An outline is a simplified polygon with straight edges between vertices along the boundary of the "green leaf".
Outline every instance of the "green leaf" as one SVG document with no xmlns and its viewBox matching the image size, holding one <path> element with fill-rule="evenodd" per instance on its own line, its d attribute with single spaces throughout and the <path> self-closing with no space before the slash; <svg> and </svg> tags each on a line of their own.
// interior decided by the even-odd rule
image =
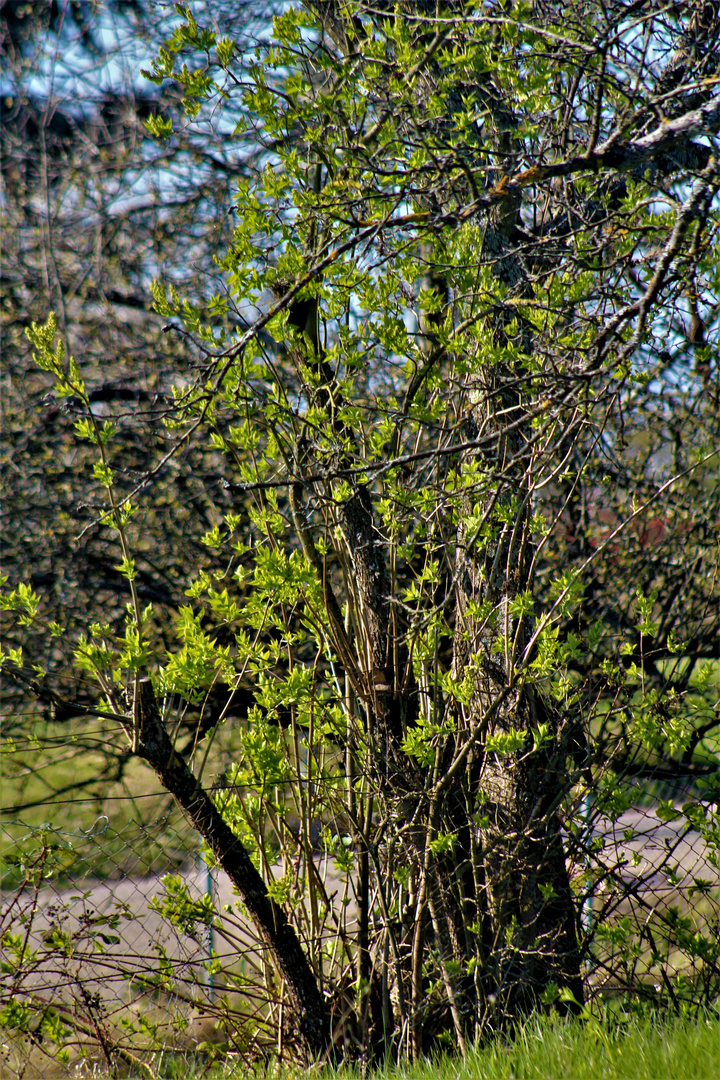
<svg viewBox="0 0 720 1080">
<path fill-rule="evenodd" d="M 172 134 L 173 128 L 172 118 L 165 120 L 158 116 L 152 114 L 147 120 L 143 121 L 143 125 L 150 134 L 161 140 L 165 140 Z"/>
</svg>

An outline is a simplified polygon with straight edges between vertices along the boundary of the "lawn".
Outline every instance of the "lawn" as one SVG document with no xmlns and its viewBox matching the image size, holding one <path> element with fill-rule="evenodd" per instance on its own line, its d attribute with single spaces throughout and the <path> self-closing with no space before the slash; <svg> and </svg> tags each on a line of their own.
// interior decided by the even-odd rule
<svg viewBox="0 0 720 1080">
<path fill-rule="evenodd" d="M 0 738 L 0 788 L 3 796 L 0 811 L 0 890 L 11 890 L 23 877 L 15 868 L 21 849 L 34 850 L 40 841 L 37 830 L 44 828 L 56 851 L 53 858 L 54 880 L 81 885 L 87 878 L 100 879 L 163 873 L 181 866 L 196 851 L 197 839 L 177 805 L 145 763 L 128 754 L 124 734 L 111 721 L 78 719 L 55 724 L 28 713 L 24 730 Z M 204 778 L 208 783 L 234 759 L 235 732 L 223 729 L 211 748 Z M 198 755 L 203 758 L 207 743 L 201 743 Z"/>
<path fill-rule="evenodd" d="M 592 1019 L 586 1023 L 543 1020 L 530 1021 L 512 1042 L 500 1040 L 471 1053 L 465 1063 L 449 1058 L 412 1066 L 386 1069 L 364 1074 L 359 1070 L 323 1071 L 321 1080 L 440 1080 L 717 1080 L 720 1076 L 720 1021 L 716 1015 L 697 1020 L 631 1019 L 620 1024 Z M 211 1075 L 236 1080 L 245 1080 L 249 1072 L 241 1066 L 234 1070 L 226 1066 Z M 266 1073 L 281 1080 L 297 1080 L 309 1074 L 287 1069 Z"/>
</svg>

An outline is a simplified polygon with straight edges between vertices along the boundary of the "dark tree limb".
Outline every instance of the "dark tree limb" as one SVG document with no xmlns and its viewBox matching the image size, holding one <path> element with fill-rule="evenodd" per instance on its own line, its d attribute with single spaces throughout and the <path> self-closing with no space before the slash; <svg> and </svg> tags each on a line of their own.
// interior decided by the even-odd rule
<svg viewBox="0 0 720 1080">
<path fill-rule="evenodd" d="M 285 983 L 297 1021 L 300 1045 L 308 1062 L 328 1055 L 331 1047 L 331 1028 L 329 1011 L 300 942 L 283 909 L 268 895 L 267 888 L 244 846 L 232 831 L 181 755 L 174 748 L 162 721 L 151 682 L 145 678 L 139 682 L 135 698 L 131 686 L 129 696 L 134 718 L 137 754 L 152 767 L 166 790 L 172 794 L 194 826 L 210 847 L 215 857 L 230 878 L 247 909 L 262 943 L 270 955 L 280 977 Z"/>
</svg>

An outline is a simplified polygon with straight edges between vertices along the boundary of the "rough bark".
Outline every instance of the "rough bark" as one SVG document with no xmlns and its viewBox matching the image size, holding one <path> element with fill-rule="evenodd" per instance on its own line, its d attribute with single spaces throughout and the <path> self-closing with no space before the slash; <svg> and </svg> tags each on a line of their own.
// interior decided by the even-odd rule
<svg viewBox="0 0 720 1080">
<path fill-rule="evenodd" d="M 492 532 L 482 539 L 467 524 L 472 509 L 469 497 L 458 528 L 454 665 L 457 677 L 469 666 L 474 672 L 474 696 L 462 714 L 467 737 L 484 739 L 493 734 L 525 733 L 524 746 L 514 753 L 481 752 L 476 780 L 468 773 L 469 792 L 482 803 L 485 825 L 478 830 L 483 893 L 475 899 L 482 913 L 486 975 L 481 997 L 490 1005 L 489 1018 L 501 1025 L 512 1023 L 537 1005 L 540 995 L 552 986 L 569 991 L 579 1004 L 583 999 L 576 921 L 557 811 L 566 783 L 563 746 L 552 736 L 549 747 L 534 747 L 531 733 L 544 719 L 543 705 L 534 689 L 518 684 L 517 662 L 526 641 L 526 626 L 513 613 L 513 600 L 532 590 L 531 567 L 532 460 L 527 416 L 533 402 L 523 400 L 518 373 L 504 363 L 493 363 L 468 380 L 469 424 L 474 435 L 482 431 L 492 436 L 485 452 L 469 451 L 465 461 L 480 464 L 481 490 L 473 495 Z M 488 217 L 484 251 L 496 278 L 514 296 L 528 296 L 530 288 L 518 241 L 520 218 L 520 192 L 510 192 Z M 501 173 L 514 158 L 514 135 L 517 125 L 510 108 L 492 89 L 484 95 L 492 110 L 494 158 Z M 486 323 L 489 336 L 500 347 L 505 341 L 505 316 L 499 313 Z M 522 353 L 533 351 L 532 334 L 521 325 Z M 480 605 L 492 608 L 491 619 L 473 614 Z"/>
</svg>

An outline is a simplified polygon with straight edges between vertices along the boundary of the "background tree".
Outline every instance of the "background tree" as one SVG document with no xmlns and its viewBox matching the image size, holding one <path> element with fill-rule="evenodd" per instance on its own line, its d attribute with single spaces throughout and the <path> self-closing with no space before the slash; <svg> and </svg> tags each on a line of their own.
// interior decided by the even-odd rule
<svg viewBox="0 0 720 1080">
<path fill-rule="evenodd" d="M 100 521 L 92 477 L 93 454 L 71 435 L 79 402 L 55 397 L 53 382 L 34 365 L 24 327 L 55 309 L 66 350 L 81 355 L 94 416 L 112 418 L 125 453 L 119 484 L 129 493 L 142 477 L 157 495 L 144 506 L 142 543 L 135 550 L 138 596 L 154 606 L 154 634 L 163 642 L 196 568 L 212 564 L 212 553 L 200 540 L 231 504 L 218 479 L 219 456 L 199 440 L 184 443 L 182 469 L 172 464 L 158 472 L 165 449 L 149 434 L 194 360 L 193 350 L 161 336 L 162 320 L 151 312 L 150 281 L 161 270 L 169 279 L 201 284 L 205 303 L 212 293 L 213 254 L 232 234 L 228 214 L 234 182 L 249 173 L 245 157 L 229 150 L 226 131 L 211 127 L 198 136 L 189 128 L 171 143 L 159 143 L 144 126 L 159 110 L 158 91 L 139 73 L 162 41 L 175 12 L 144 1 L 6 3 L 0 4 L 2 217 L 0 348 L 2 352 L 2 393 L 0 397 L 2 567 L 13 586 L 26 577 L 42 594 L 40 609 L 49 620 L 62 612 L 63 633 L 74 639 L 86 628 L 89 608 L 116 630 L 122 627 L 131 590 L 117 567 L 122 557 L 115 534 Z M 122 782 L 130 756 L 112 743 L 86 737 L 82 725 L 73 725 L 77 755 L 93 754 L 98 773 L 69 769 L 61 794 L 66 799 L 79 784 L 101 799 L 110 776 Z M 7 645 L 24 645 L 26 661 L 43 664 L 58 688 L 86 700 L 56 641 L 29 638 L 22 628 L 5 627 Z M 3 684 L 2 729 L 7 738 L 23 736 L 38 710 L 21 685 Z M 258 25 L 251 4 L 212 5 L 217 32 L 231 19 L 238 42 L 253 41 Z M 163 98 L 162 113 L 183 128 L 179 88 Z M 15 761 L 32 786 L 16 800 L 20 809 L 38 796 L 30 760 Z M 52 713 L 72 726 L 72 712 Z"/>
<path fill-rule="evenodd" d="M 459 1048 L 539 1006 L 580 1007 L 585 936 L 577 918 L 586 891 L 595 885 L 579 804 L 590 789 L 603 813 L 622 803 L 615 767 L 642 769 L 650 760 L 712 757 L 715 714 L 683 704 L 699 659 L 717 655 L 716 537 L 697 525 L 717 499 L 717 372 L 714 353 L 718 14 L 715 4 L 604 6 L 500 5 L 480 12 L 407 3 L 391 9 L 328 2 L 277 16 L 271 41 L 251 57 L 198 23 L 188 8 L 149 73 L 157 86 L 171 78 L 198 130 L 219 105 L 230 110 L 247 171 L 234 190 L 234 233 L 218 261 L 223 290 L 186 299 L 170 273 L 152 289 L 156 307 L 193 363 L 157 408 L 167 431 L 156 457 L 168 471 L 203 437 L 210 446 L 199 468 L 224 473 L 227 512 L 203 536 L 219 563 L 196 578 L 177 620 L 178 644 L 159 652 L 137 573 L 146 539 L 139 487 L 121 479 L 126 458 L 112 428 L 102 426 L 81 373 L 55 345 L 56 322 L 29 329 L 36 358 L 78 410 L 77 432 L 101 454 L 94 476 L 108 496 L 100 521 L 115 534 L 131 604 L 125 628 L 95 625 L 75 651 L 82 667 L 99 681 L 106 711 L 179 801 L 237 887 L 297 1020 L 298 1052 L 317 1056 L 335 1044 L 417 1055 L 446 1040 Z M 171 739 L 164 719 L 173 694 L 198 701 L 227 685 L 226 704 L 249 685 L 255 700 L 239 730 L 243 750 L 213 798 Z M 318 852 L 334 861 L 344 880 L 342 897 L 329 895 L 318 868 Z M 40 602 L 18 588 L 5 605 L 34 620 Z M 182 142 L 165 114 L 149 124 L 164 146 Z"/>
</svg>

